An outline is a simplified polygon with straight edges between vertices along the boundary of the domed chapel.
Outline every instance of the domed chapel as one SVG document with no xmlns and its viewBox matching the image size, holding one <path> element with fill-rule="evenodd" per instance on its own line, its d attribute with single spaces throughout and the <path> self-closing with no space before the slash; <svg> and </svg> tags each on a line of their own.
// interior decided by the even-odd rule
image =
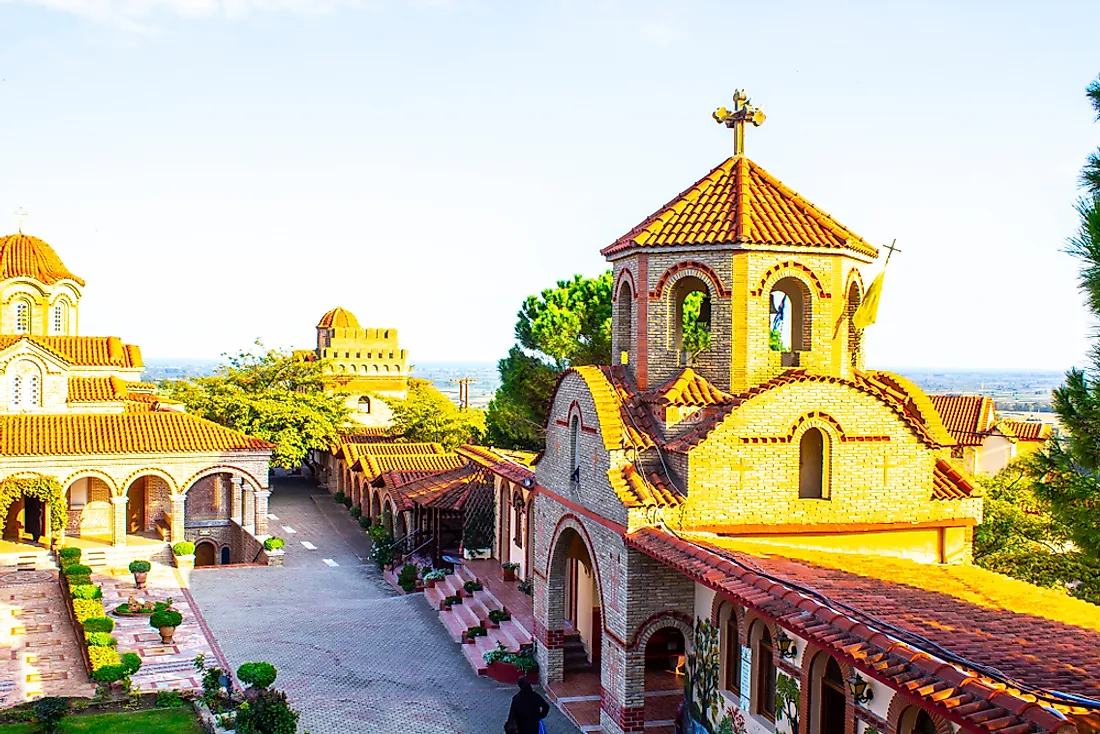
<svg viewBox="0 0 1100 734">
<path fill-rule="evenodd" d="M 1100 699 L 1100 617 L 1089 604 L 973 567 L 972 532 L 981 519 L 982 500 L 972 479 L 950 459 L 955 442 L 926 393 L 902 375 L 865 368 L 863 336 L 854 319 L 883 253 L 743 154 L 746 128 L 763 122 L 763 114 L 739 91 L 732 108 L 714 114 L 734 134 L 734 153 L 601 251 L 613 267 L 613 365 L 571 368 L 560 377 L 548 412 L 545 450 L 537 462 L 534 507 L 534 611 L 540 676 L 564 707 L 598 704 L 599 732 L 670 732 L 681 700 L 696 731 L 871 733 L 1091 731 L 1098 714 L 1074 703 L 1073 696 Z"/>
<path fill-rule="evenodd" d="M 129 556 L 171 561 L 170 543 L 186 540 L 196 542 L 196 564 L 209 565 L 253 560 L 267 532 L 268 468 L 272 445 L 185 413 L 182 406 L 157 396 L 153 384 L 140 382 L 144 369 L 140 348 L 115 336 L 81 336 L 79 325 L 85 281 L 70 271 L 49 243 L 20 231 L 0 238 L 0 520 L 3 530 L 0 553 L 5 565 L 27 562 L 61 544 L 78 545 L 90 563 L 122 562 Z"/>
</svg>

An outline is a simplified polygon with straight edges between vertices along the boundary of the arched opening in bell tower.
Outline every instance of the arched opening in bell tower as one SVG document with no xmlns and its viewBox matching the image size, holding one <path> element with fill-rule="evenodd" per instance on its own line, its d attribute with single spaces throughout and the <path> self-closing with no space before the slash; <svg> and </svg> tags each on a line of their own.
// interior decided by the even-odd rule
<svg viewBox="0 0 1100 734">
<path fill-rule="evenodd" d="M 617 362 L 621 364 L 627 364 L 629 353 L 632 347 L 633 321 L 633 291 L 629 282 L 625 279 L 620 285 L 615 305 L 614 323 L 614 332 L 617 348 L 615 357 Z"/>
<path fill-rule="evenodd" d="M 769 343 L 772 350 L 793 356 L 784 358 L 784 366 L 798 366 L 797 353 L 810 350 L 812 341 L 811 337 L 812 311 L 811 297 L 808 287 L 797 278 L 789 277 L 778 280 L 770 292 L 769 325 Z"/>
<path fill-rule="evenodd" d="M 849 285 L 846 307 L 846 314 L 848 329 L 848 338 L 847 342 L 850 364 L 857 369 L 860 365 L 862 342 L 862 332 L 854 326 L 853 319 L 855 314 L 862 302 L 861 290 L 858 282 L 854 281 Z"/>
<path fill-rule="evenodd" d="M 711 342 L 711 295 L 707 284 L 701 279 L 694 277 L 684 277 L 677 282 L 672 293 L 675 305 L 674 318 L 674 345 L 680 364 L 691 365 L 696 363 L 701 353 L 709 349 Z"/>
</svg>

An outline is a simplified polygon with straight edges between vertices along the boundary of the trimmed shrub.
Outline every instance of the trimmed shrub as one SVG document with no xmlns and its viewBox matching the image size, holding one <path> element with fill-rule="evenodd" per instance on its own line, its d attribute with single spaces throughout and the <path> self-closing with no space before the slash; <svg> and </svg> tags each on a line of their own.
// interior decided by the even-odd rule
<svg viewBox="0 0 1100 734">
<path fill-rule="evenodd" d="M 113 683 L 121 680 L 127 676 L 127 669 L 119 663 L 112 663 L 100 667 L 93 670 L 91 677 L 94 681 L 101 683 Z M 91 648 L 95 650 L 105 650 L 109 648 Z"/>
<path fill-rule="evenodd" d="M 120 657 L 121 664 L 126 670 L 128 675 L 132 675 L 138 671 L 142 665 L 142 660 L 138 654 L 133 652 L 122 653 Z"/>
<path fill-rule="evenodd" d="M 116 649 L 109 647 L 97 647 L 88 647 L 89 660 L 94 671 L 106 666 L 116 666 L 120 665 L 120 659 Z"/>
<path fill-rule="evenodd" d="M 497 623 L 504 621 L 510 621 L 511 617 L 507 612 L 501 609 L 493 609 L 488 611 L 488 617 L 490 621 Z"/>
<path fill-rule="evenodd" d="M 72 599 L 98 600 L 102 598 L 102 589 L 96 585 L 90 584 L 81 584 L 77 585 L 70 585 L 69 589 Z"/>
<path fill-rule="evenodd" d="M 128 569 L 131 573 L 148 573 L 151 569 L 151 562 L 144 560 L 135 560 L 130 562 Z"/>
<path fill-rule="evenodd" d="M 463 597 L 456 595 L 451 596 L 447 597 L 443 600 L 443 604 L 447 606 L 451 606 L 457 604 L 463 604 Z"/>
<path fill-rule="evenodd" d="M 398 584 L 405 592 L 411 592 L 415 589 L 419 571 L 417 565 L 409 563 L 403 566 L 398 576 Z"/>
<path fill-rule="evenodd" d="M 282 549 L 285 545 L 285 541 L 281 538 L 274 536 L 264 540 L 263 546 L 265 550 L 270 551 Z"/>
<path fill-rule="evenodd" d="M 357 519 L 362 516 L 362 510 L 359 506 L 355 506 L 350 508 L 349 512 L 351 516 Z"/>
<path fill-rule="evenodd" d="M 91 579 L 90 575 L 74 575 L 70 576 L 66 576 L 65 578 L 67 586 L 71 589 L 73 586 L 82 585 L 91 585 Z"/>
<path fill-rule="evenodd" d="M 36 722 L 42 724 L 42 729 L 45 734 L 53 734 L 58 731 L 58 726 L 60 722 L 68 712 L 68 703 L 66 699 L 58 697 L 47 697 L 39 700 L 34 704 L 34 717 Z"/>
<path fill-rule="evenodd" d="M 477 581 L 466 581 L 463 586 L 464 590 L 469 593 L 472 593 L 476 591 L 480 591 L 484 588 L 481 583 Z"/>
<path fill-rule="evenodd" d="M 115 624 L 113 619 L 105 616 L 93 617 L 84 620 L 83 625 L 85 632 L 104 632 L 109 633 L 113 631 Z"/>
<path fill-rule="evenodd" d="M 88 566 L 77 563 L 74 563 L 64 568 L 62 572 L 66 577 L 77 576 L 90 576 L 92 569 Z"/>
<path fill-rule="evenodd" d="M 173 554 L 176 556 L 194 555 L 195 547 L 194 543 L 187 541 L 181 541 L 176 543 L 172 546 Z"/>
<path fill-rule="evenodd" d="M 333 500 L 338 503 L 342 503 L 345 497 L 344 492 L 340 491 L 336 491 L 333 496 Z"/>
<path fill-rule="evenodd" d="M 69 565 L 73 563 L 79 562 L 82 555 L 82 551 L 80 548 L 67 546 L 59 549 L 57 553 L 59 561 L 61 566 Z"/>
<path fill-rule="evenodd" d="M 150 618 L 150 626 L 157 629 L 165 627 L 178 627 L 182 622 L 182 616 L 178 611 L 165 609 L 159 610 L 153 613 Z"/>
<path fill-rule="evenodd" d="M 235 723 L 236 731 L 242 734 L 296 734 L 299 715 L 288 704 L 286 694 L 275 690 L 264 690 L 248 705 L 238 709 Z"/>
<path fill-rule="evenodd" d="M 249 662 L 241 665 L 237 671 L 237 677 L 243 683 L 257 689 L 266 689 L 275 681 L 277 674 L 277 669 L 272 664 L 264 662 Z"/>
<path fill-rule="evenodd" d="M 179 691 L 163 690 L 157 691 L 156 702 L 157 707 L 162 708 L 171 708 L 180 707 L 186 704 Z"/>
<path fill-rule="evenodd" d="M 117 647 L 117 641 L 110 633 L 102 632 L 91 632 L 85 631 L 85 641 L 89 647 Z"/>
<path fill-rule="evenodd" d="M 353 503 L 352 497 L 345 495 L 341 501 L 346 507 L 350 508 Z"/>
<path fill-rule="evenodd" d="M 77 622 L 83 625 L 85 621 L 91 618 L 101 617 L 105 617 L 105 610 L 99 600 L 79 599 L 73 599 L 72 602 L 74 614 Z"/>
<path fill-rule="evenodd" d="M 359 526 L 363 529 L 369 529 L 372 523 L 370 517 L 366 515 L 362 515 L 358 518 Z"/>
</svg>

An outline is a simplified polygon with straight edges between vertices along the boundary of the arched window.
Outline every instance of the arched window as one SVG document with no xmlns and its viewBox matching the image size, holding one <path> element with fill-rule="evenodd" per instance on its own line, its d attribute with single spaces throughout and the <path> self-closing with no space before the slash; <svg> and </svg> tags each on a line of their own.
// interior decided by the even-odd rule
<svg viewBox="0 0 1100 734">
<path fill-rule="evenodd" d="M 14 410 L 21 407 L 23 396 L 23 379 L 21 375 L 15 375 L 11 378 L 9 400 L 9 407 Z"/>
<path fill-rule="evenodd" d="M 754 712 L 773 722 L 775 721 L 776 685 L 776 671 L 774 659 L 772 638 L 766 626 L 758 622 L 754 627 L 754 636 L 756 637 L 755 658 L 756 675 L 754 687 Z"/>
<path fill-rule="evenodd" d="M 625 278 L 620 286 L 615 306 L 615 337 L 618 347 L 618 363 L 623 364 L 628 363 L 628 356 L 632 346 L 633 320 L 633 292 L 630 284 Z"/>
<path fill-rule="evenodd" d="M 810 712 L 812 734 L 831 734 L 845 731 L 847 697 L 846 686 L 841 669 L 835 658 L 822 652 L 813 662 L 812 669 L 813 679 L 811 683 L 812 698 L 816 702 Z"/>
<path fill-rule="evenodd" d="M 16 334 L 27 334 L 30 330 L 30 304 L 23 300 L 16 301 L 14 312 L 15 316 L 14 321 L 14 330 Z"/>
<path fill-rule="evenodd" d="M 858 282 L 853 281 L 849 288 L 846 307 L 846 314 L 848 326 L 848 351 L 851 366 L 859 368 L 862 344 L 862 331 L 856 328 L 853 322 L 854 314 L 861 304 L 862 298 Z"/>
<path fill-rule="evenodd" d="M 905 710 L 900 718 L 898 729 L 899 734 L 939 734 L 934 720 L 926 711 L 916 706 L 911 706 Z"/>
<path fill-rule="evenodd" d="M 812 299 L 809 289 L 801 280 L 791 277 L 779 279 L 770 292 L 769 343 L 772 350 L 792 355 L 783 359 L 783 366 L 799 366 L 797 353 L 810 350 L 812 346 Z"/>
<path fill-rule="evenodd" d="M 30 375 L 27 381 L 27 390 L 24 402 L 24 407 L 39 407 L 41 396 L 40 383 L 40 378 L 36 375 Z"/>
<path fill-rule="evenodd" d="M 828 495 L 826 488 L 826 439 L 824 434 L 819 428 L 810 428 L 802 435 L 799 446 L 799 498 L 826 499 Z"/>
<path fill-rule="evenodd" d="M 738 634 L 738 624 L 736 611 L 731 604 L 724 604 L 722 610 L 722 616 L 724 620 L 721 630 L 725 662 L 723 680 L 723 689 L 737 696 L 741 693 L 741 647 Z"/>
<path fill-rule="evenodd" d="M 913 729 L 914 734 L 938 734 L 936 726 L 930 715 L 926 712 L 922 710 L 918 713 Z"/>
<path fill-rule="evenodd" d="M 674 345 L 681 364 L 695 364 L 700 354 L 711 347 L 711 297 L 706 283 L 697 278 L 690 276 L 678 280 L 671 294 L 675 302 L 674 325 Z"/>
<path fill-rule="evenodd" d="M 518 492 L 513 495 L 512 503 L 513 513 L 513 542 L 515 546 L 522 549 L 524 545 L 525 505 L 524 500 Z"/>
<path fill-rule="evenodd" d="M 56 302 L 52 309 L 52 330 L 55 335 L 65 335 L 67 332 L 68 316 L 68 305 L 66 301 L 62 299 Z"/>
<path fill-rule="evenodd" d="M 371 402 L 369 396 L 361 396 L 358 400 L 358 412 L 369 414 L 371 411 Z"/>
<path fill-rule="evenodd" d="M 573 482 L 579 482 L 580 478 L 579 466 L 580 454 L 580 421 L 579 416 L 573 416 L 570 422 L 570 462 L 569 467 L 570 473 L 570 477 Z"/>
</svg>

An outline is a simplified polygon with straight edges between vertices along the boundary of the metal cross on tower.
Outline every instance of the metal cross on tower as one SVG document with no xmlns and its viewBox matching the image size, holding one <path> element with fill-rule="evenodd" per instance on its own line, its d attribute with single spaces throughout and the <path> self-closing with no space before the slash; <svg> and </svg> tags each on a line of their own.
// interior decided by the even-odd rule
<svg viewBox="0 0 1100 734">
<path fill-rule="evenodd" d="M 24 219 L 29 215 L 27 211 L 22 207 L 17 207 L 13 212 L 13 216 L 15 216 L 17 220 L 17 224 L 18 232 L 22 234 L 22 224 Z"/>
<path fill-rule="evenodd" d="M 745 123 L 751 123 L 754 127 L 758 127 L 765 121 L 766 117 L 762 111 L 752 105 L 744 90 L 737 89 L 733 96 L 734 109 L 731 111 L 724 107 L 719 108 L 711 114 L 715 121 L 734 131 L 734 156 L 744 155 Z"/>
</svg>

